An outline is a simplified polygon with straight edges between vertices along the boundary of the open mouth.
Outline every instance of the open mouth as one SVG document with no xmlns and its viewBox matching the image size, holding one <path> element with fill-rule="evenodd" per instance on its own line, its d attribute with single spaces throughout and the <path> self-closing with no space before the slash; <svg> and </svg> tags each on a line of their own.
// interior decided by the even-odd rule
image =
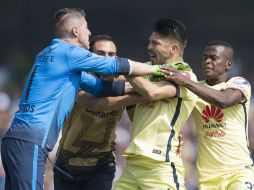
<svg viewBox="0 0 254 190">
<path fill-rule="evenodd" d="M 153 54 L 149 54 L 149 57 L 154 59 L 155 58 L 157 57 Z"/>
</svg>

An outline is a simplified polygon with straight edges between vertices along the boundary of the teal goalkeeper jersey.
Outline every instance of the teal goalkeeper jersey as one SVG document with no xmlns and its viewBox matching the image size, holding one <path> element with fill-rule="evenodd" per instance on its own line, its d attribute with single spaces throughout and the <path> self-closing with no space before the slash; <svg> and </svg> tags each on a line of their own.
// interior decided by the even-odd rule
<svg viewBox="0 0 254 190">
<path fill-rule="evenodd" d="M 44 49 L 38 54 L 28 77 L 24 88 L 22 94 L 18 111 L 16 112 L 12 123 L 4 138 L 10 137 L 25 140 L 40 145 L 48 150 L 52 150 L 57 140 L 59 132 L 62 127 L 65 120 L 72 108 L 78 91 L 80 86 L 86 91 L 96 95 L 109 95 L 106 93 L 115 87 L 100 79 L 94 77 L 85 72 L 94 72 L 109 75 L 129 74 L 130 66 L 128 60 L 123 58 L 112 58 L 96 55 L 85 49 L 72 45 L 61 39 L 54 39 L 50 45 Z M 124 85 L 120 85 L 122 91 Z"/>
</svg>

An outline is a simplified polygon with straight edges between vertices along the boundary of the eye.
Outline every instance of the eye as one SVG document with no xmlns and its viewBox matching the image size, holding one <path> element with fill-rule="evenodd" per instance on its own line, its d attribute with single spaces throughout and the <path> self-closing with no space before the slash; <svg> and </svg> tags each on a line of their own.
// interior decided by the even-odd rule
<svg viewBox="0 0 254 190">
<path fill-rule="evenodd" d="M 94 53 L 98 55 L 105 56 L 106 54 L 107 53 L 102 50 L 94 50 Z"/>
<path fill-rule="evenodd" d="M 156 41 L 155 40 L 154 45 L 160 45 L 160 43 Z"/>
<path fill-rule="evenodd" d="M 100 52 L 96 54 L 104 56 L 106 54 L 104 52 Z"/>
<path fill-rule="evenodd" d="M 214 61 L 218 60 L 218 57 L 217 56 L 213 56 L 210 58 Z"/>
<path fill-rule="evenodd" d="M 114 53 L 109 53 L 108 55 L 111 57 L 115 57 L 117 55 Z"/>
</svg>

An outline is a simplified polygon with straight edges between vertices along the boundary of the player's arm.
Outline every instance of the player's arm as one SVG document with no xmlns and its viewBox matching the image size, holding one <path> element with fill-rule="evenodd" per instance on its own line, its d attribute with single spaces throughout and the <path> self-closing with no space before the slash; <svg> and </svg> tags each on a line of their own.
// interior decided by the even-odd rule
<svg viewBox="0 0 254 190">
<path fill-rule="evenodd" d="M 123 94 L 136 94 L 137 93 L 133 87 L 129 82 L 125 82 L 125 93 Z"/>
<path fill-rule="evenodd" d="M 116 81 L 110 81 L 101 79 L 94 76 L 85 72 L 82 72 L 81 77 L 80 83 L 80 87 L 81 89 L 94 95 L 95 96 L 119 96 L 124 95 L 125 89 L 125 81 L 118 80 Z"/>
<path fill-rule="evenodd" d="M 146 79 L 142 77 L 136 76 L 126 76 L 127 79 L 136 91 L 143 96 L 153 100 L 157 100 L 176 96 L 177 92 L 177 89 L 175 85 L 170 82 L 166 81 L 162 81 L 157 83 L 155 82 L 151 82 Z"/>
<path fill-rule="evenodd" d="M 95 111 L 101 111 L 119 108 L 139 103 L 147 102 L 151 101 L 149 99 L 138 94 L 133 94 L 120 96 L 108 97 L 96 97 L 90 94 L 83 91 L 80 91 L 77 98 L 77 102 L 79 105 Z"/>
<path fill-rule="evenodd" d="M 154 66 L 143 63 L 138 62 L 128 59 L 128 60 L 130 67 L 130 73 L 129 71 L 128 75 L 150 75 L 154 74 L 157 75 L 159 71 L 160 74 L 160 68 L 158 66 Z"/>
<path fill-rule="evenodd" d="M 71 47 L 73 48 L 69 49 L 68 56 L 68 65 L 71 71 L 74 72 L 86 71 L 87 72 L 95 72 L 101 74 L 109 75 L 113 76 L 118 75 L 148 75 L 156 73 L 159 69 L 160 68 L 156 67 L 138 62 L 130 60 L 131 59 L 116 57 L 107 57 L 94 54 L 87 50 L 77 47 Z"/>
<path fill-rule="evenodd" d="M 82 72 L 81 77 L 80 85 L 81 89 L 94 95 L 95 96 L 121 96 L 125 94 L 130 94 L 135 93 L 135 91 L 128 81 L 127 83 L 125 80 L 105 80 L 97 77 L 93 75 L 89 74 L 85 72 Z"/>
<path fill-rule="evenodd" d="M 239 103 L 243 98 L 243 94 L 240 90 L 236 89 L 228 88 L 222 91 L 216 90 L 202 85 L 189 79 L 180 72 L 174 69 L 169 68 L 165 68 L 164 67 L 163 72 L 167 73 L 166 80 L 176 83 L 176 84 L 184 86 L 204 100 L 208 102 L 221 108 L 226 108 L 234 105 Z"/>
</svg>

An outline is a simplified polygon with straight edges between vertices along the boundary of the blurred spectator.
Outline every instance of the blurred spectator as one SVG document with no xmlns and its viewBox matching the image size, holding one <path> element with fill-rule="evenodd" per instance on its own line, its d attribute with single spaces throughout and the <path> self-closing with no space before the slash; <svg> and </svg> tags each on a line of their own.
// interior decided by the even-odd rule
<svg viewBox="0 0 254 190">
<path fill-rule="evenodd" d="M 53 169 L 55 161 L 57 151 L 59 144 L 59 142 L 62 136 L 62 132 L 60 132 L 60 135 L 59 135 L 57 143 L 55 145 L 53 150 L 48 154 L 48 158 L 46 162 L 45 171 L 44 186 L 44 190 L 54 190 L 54 174 Z"/>
<path fill-rule="evenodd" d="M 115 141 L 116 143 L 116 149 L 115 153 L 116 157 L 116 171 L 114 181 L 117 181 L 121 175 L 126 165 L 126 160 L 124 156 L 123 158 L 123 154 L 129 143 L 130 139 L 131 122 L 126 111 L 126 109 L 123 113 L 121 120 L 119 122 L 117 127 L 116 128 L 116 135 L 117 137 Z"/>
<path fill-rule="evenodd" d="M 0 137 L 1 139 L 3 135 L 7 129 L 9 125 L 11 118 L 11 110 L 10 112 L 11 105 L 11 101 L 8 95 L 4 92 L 0 92 Z M 0 190 L 3 190 L 4 188 L 4 178 L 5 176 L 2 164 L 2 162 L 1 161 L 0 163 Z M 0 162 L 1 160 L 1 158 L 0 156 Z"/>
<path fill-rule="evenodd" d="M 11 117 L 11 110 L 10 112 L 11 105 L 11 101 L 8 95 L 4 92 L 0 92 L 0 136 L 1 138 L 7 129 L 9 125 Z"/>
<path fill-rule="evenodd" d="M 252 154 L 252 158 L 254 161 L 254 96 L 252 96 L 251 101 L 250 107 L 249 120 L 249 126 L 248 124 L 249 128 L 249 147 Z"/>
<path fill-rule="evenodd" d="M 192 117 L 190 117 L 187 121 L 185 125 L 183 127 L 181 131 L 181 133 L 183 136 L 184 144 L 181 156 L 182 156 L 183 161 L 185 169 L 185 180 L 186 190 L 197 190 L 197 182 L 198 184 L 197 175 L 197 170 L 196 163 L 198 147 L 197 148 L 197 143 L 196 128 L 195 123 Z"/>
</svg>

